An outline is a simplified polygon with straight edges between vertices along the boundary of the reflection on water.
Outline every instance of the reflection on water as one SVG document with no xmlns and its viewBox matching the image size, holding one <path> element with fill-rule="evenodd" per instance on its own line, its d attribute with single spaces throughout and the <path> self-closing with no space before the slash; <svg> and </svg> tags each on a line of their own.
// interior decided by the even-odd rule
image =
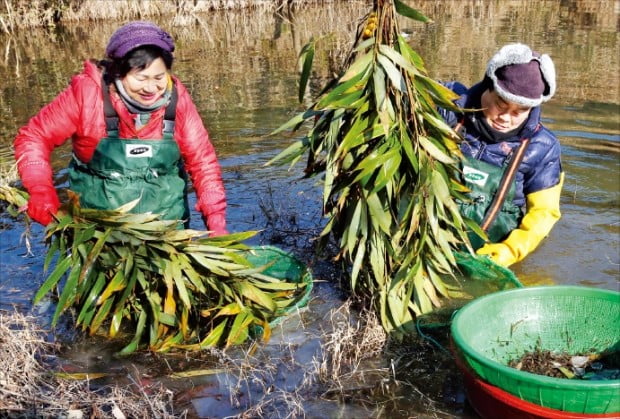
<svg viewBox="0 0 620 419">
<path fill-rule="evenodd" d="M 506 42 L 521 41 L 553 56 L 558 72 L 558 93 L 544 108 L 545 125 L 557 133 L 563 147 L 563 166 L 567 176 L 562 197 L 563 217 L 541 248 L 513 269 L 524 284 L 577 284 L 612 289 L 619 288 L 620 186 L 620 110 L 617 20 L 618 2 L 611 0 L 513 1 L 475 0 L 449 1 L 421 0 L 412 3 L 434 19 L 434 24 L 401 23 L 413 46 L 424 57 L 430 74 L 440 80 L 458 79 L 469 85 L 481 79 L 488 57 Z M 297 110 L 297 54 L 311 36 L 327 35 L 318 47 L 311 89 L 314 95 L 347 49 L 358 19 L 368 11 L 366 1 L 345 1 L 326 7 L 311 7 L 283 14 L 214 13 L 200 16 L 200 24 L 169 28 L 178 41 L 174 71 L 187 84 L 210 132 L 222 163 L 229 204 L 230 230 L 266 230 L 254 240 L 294 248 L 310 249 L 308 241 L 317 235 L 322 225 L 320 188 L 313 179 L 301 180 L 301 167 L 263 167 L 264 163 L 294 140 L 287 134 L 267 135 Z M 53 32 L 38 31 L 0 37 L 4 49 L 0 59 L 0 165 L 11 164 L 10 143 L 18 127 L 65 87 L 71 75 L 80 70 L 83 59 L 101 56 L 106 40 L 118 24 L 109 22 L 60 28 Z M 3 214 L 0 247 L 0 308 L 16 304 L 25 310 L 34 291 L 42 280 L 42 228 L 33 226 L 33 255 L 28 257 L 20 236 L 24 228 Z M 441 400 L 441 383 L 430 383 L 419 377 L 421 388 L 433 388 L 433 409 L 442 409 L 446 416 L 463 415 L 462 404 L 452 405 Z M 56 170 L 65 166 L 71 150 L 67 145 L 53 155 Z M 326 291 L 322 297 L 328 301 L 319 311 L 338 304 L 338 299 Z M 200 228 L 200 219 L 194 216 L 193 227 Z M 301 257 L 311 262 L 309 250 Z M 424 409 L 424 397 L 415 409 Z M 301 236 L 304 243 L 292 242 Z M 308 105 L 313 96 L 304 98 Z"/>
</svg>

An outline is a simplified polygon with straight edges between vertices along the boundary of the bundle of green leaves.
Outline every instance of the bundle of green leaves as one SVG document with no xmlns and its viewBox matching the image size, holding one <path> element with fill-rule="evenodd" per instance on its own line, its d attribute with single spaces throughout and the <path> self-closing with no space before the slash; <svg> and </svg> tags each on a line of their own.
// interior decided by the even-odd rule
<svg viewBox="0 0 620 419">
<path fill-rule="evenodd" d="M 484 234 L 474 222 L 463 218 L 455 202 L 467 189 L 458 182 L 459 136 L 440 118 L 437 106 L 454 109 L 455 94 L 428 76 L 422 60 L 401 34 L 396 14 L 424 22 L 429 19 L 398 0 L 375 0 L 373 9 L 358 26 L 353 47 L 343 66 L 343 71 L 326 85 L 313 104 L 277 129 L 273 134 L 290 129 L 297 131 L 308 121 L 312 126 L 303 137 L 284 150 L 268 163 L 294 164 L 307 153 L 306 175 L 323 177 L 323 203 L 328 222 L 321 234 L 322 247 L 332 235 L 339 242 L 339 255 L 350 265 L 350 287 L 352 291 L 368 298 L 375 306 L 386 330 L 398 336 L 415 330 L 415 317 L 441 305 L 440 297 L 460 295 L 459 286 L 442 279 L 452 276 L 457 264 L 453 252 L 458 249 L 471 250 L 467 234 L 468 229 Z M 300 52 L 301 75 L 299 97 L 301 101 L 305 95 L 317 41 L 313 39 Z"/>
<path fill-rule="evenodd" d="M 53 265 L 51 272 L 34 297 L 35 305 L 51 291 L 57 290 L 58 299 L 52 321 L 55 326 L 61 314 L 70 309 L 75 309 L 77 325 L 91 334 L 100 333 L 107 327 L 107 336 L 114 337 L 131 327 L 133 336 L 120 353 L 127 354 L 147 345 L 150 350 L 165 351 L 175 348 L 194 350 L 219 345 L 236 345 L 244 342 L 253 334 L 261 333 L 264 340 L 270 337 L 270 323 L 305 299 L 312 286 L 309 275 L 287 278 L 269 275 L 270 262 L 268 258 L 251 257 L 256 250 L 242 243 L 257 233 L 250 231 L 209 238 L 207 232 L 180 228 L 180 221 L 160 221 L 158 214 L 131 214 L 135 201 L 115 210 L 81 209 L 76 195 L 70 194 L 71 199 L 62 206 L 54 221 L 46 229 L 45 243 L 49 246 L 44 265 L 46 271 Z M 27 193 L 8 186 L 0 186 L 0 199 L 19 206 L 27 202 Z"/>
</svg>

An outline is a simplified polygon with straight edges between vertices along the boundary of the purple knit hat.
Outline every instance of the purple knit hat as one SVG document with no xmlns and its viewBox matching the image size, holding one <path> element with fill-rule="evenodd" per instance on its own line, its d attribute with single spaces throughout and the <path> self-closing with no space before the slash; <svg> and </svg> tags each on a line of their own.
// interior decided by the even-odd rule
<svg viewBox="0 0 620 419">
<path fill-rule="evenodd" d="M 532 51 L 527 45 L 517 43 L 504 46 L 492 57 L 487 66 L 486 75 L 492 80 L 494 89 L 499 96 L 510 102 L 529 107 L 535 107 L 548 100 L 554 95 L 556 89 L 555 68 L 551 59 L 547 54 L 541 55 Z"/>
<path fill-rule="evenodd" d="M 133 21 L 117 29 L 111 37 L 106 48 L 106 54 L 109 58 L 116 59 L 124 57 L 130 51 L 138 47 L 146 45 L 151 45 L 159 47 L 171 53 L 174 51 L 174 41 L 170 35 L 152 22 L 144 21 Z"/>
</svg>

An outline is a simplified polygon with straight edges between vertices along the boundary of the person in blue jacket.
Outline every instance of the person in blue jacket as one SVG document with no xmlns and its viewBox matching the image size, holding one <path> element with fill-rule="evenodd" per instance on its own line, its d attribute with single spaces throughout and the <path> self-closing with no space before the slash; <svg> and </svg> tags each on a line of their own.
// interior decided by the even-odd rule
<svg viewBox="0 0 620 419">
<path fill-rule="evenodd" d="M 516 43 L 503 46 L 489 61 L 484 79 L 470 88 L 458 82 L 445 83 L 447 87 L 460 96 L 456 103 L 464 111 L 456 112 L 440 109 L 441 116 L 464 138 L 460 146 L 464 159 L 461 166 L 462 179 L 470 191 L 467 200 L 459 202 L 462 214 L 475 220 L 487 234 L 486 240 L 475 234 L 470 234 L 472 244 L 479 255 L 487 255 L 498 264 L 508 266 L 522 260 L 540 244 L 560 217 L 560 195 L 564 177 L 561 165 L 559 140 L 541 122 L 541 104 L 551 99 L 556 89 L 555 67 L 549 55 L 535 53 L 527 45 Z"/>
</svg>

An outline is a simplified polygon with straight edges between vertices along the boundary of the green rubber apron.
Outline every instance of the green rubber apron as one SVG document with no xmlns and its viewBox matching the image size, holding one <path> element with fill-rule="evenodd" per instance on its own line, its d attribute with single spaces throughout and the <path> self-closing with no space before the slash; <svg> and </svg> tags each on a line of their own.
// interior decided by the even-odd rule
<svg viewBox="0 0 620 419">
<path fill-rule="evenodd" d="M 467 201 L 457 200 L 462 215 L 473 220 L 481 226 L 493 202 L 509 164 L 507 159 L 502 166 L 496 166 L 467 156 L 461 164 L 463 182 L 471 191 L 467 196 L 471 199 Z M 494 219 L 485 230 L 490 241 L 494 243 L 503 240 L 513 229 L 517 228 L 522 217 L 522 212 L 520 207 L 514 204 L 513 200 L 515 192 L 515 182 L 513 178 L 502 204 Z M 485 240 L 473 232 L 469 232 L 469 238 L 474 250 L 484 246 Z"/>
<path fill-rule="evenodd" d="M 138 204 L 129 212 L 136 213 L 144 213 L 149 212 L 159 214 L 163 220 L 189 220 L 189 208 L 187 200 L 187 179 L 181 163 L 180 151 L 173 136 L 176 101 L 176 89 L 174 89 L 171 101 L 166 110 L 164 120 L 163 139 L 124 139 L 118 137 L 118 117 L 109 100 L 109 94 L 105 85 L 104 89 L 104 108 L 106 115 L 107 137 L 101 139 L 90 162 L 84 163 L 74 156 L 69 168 L 70 189 L 79 194 L 81 206 L 85 208 L 112 210 L 139 198 Z"/>
</svg>

